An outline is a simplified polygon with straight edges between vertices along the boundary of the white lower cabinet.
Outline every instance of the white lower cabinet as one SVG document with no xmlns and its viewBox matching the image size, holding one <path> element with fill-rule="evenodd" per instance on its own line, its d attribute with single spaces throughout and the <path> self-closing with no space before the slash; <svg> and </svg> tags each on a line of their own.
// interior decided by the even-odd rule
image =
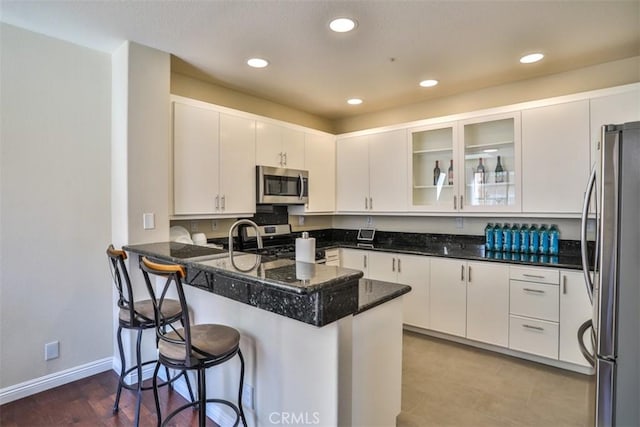
<svg viewBox="0 0 640 427">
<path fill-rule="evenodd" d="M 566 271 L 562 270 L 560 274 L 560 315 L 559 360 L 589 367 L 589 364 L 580 351 L 577 336 L 577 332 L 580 325 L 592 317 L 592 306 L 587 293 L 584 276 L 582 272 L 576 271 Z M 590 334 L 585 334 L 587 339 L 585 344 L 591 350 L 591 344 L 588 338 Z"/>
<path fill-rule="evenodd" d="M 496 263 L 478 262 L 469 262 L 467 278 L 467 321 L 466 338 L 503 347 L 508 347 L 509 329 L 509 266 Z"/>
<path fill-rule="evenodd" d="M 578 327 L 591 316 L 591 304 L 587 295 L 582 272 L 554 268 L 519 266 L 500 263 L 401 254 L 367 250 L 342 248 L 340 252 L 340 266 L 363 271 L 365 278 L 405 284 L 412 286 L 412 291 L 403 297 L 403 324 L 443 333 L 585 367 L 589 366 L 579 349 L 577 338 Z"/>
<path fill-rule="evenodd" d="M 510 310 L 509 333 L 509 348 L 553 359 L 558 359 L 559 321 L 559 271 L 555 269 L 550 269 L 531 267 L 510 267 Z"/>
<path fill-rule="evenodd" d="M 368 251 L 352 249 L 341 249 L 341 266 L 347 268 L 358 269 L 364 272 L 364 277 L 377 280 L 408 285 L 412 287 L 412 291 L 403 296 L 403 304 L 404 324 L 425 328 L 429 328 L 429 282 L 430 258 L 418 255 L 411 255 L 374 251 Z"/>
<path fill-rule="evenodd" d="M 495 345 L 506 347 L 508 343 L 509 313 L 509 266 L 496 263 L 476 262 L 438 258 L 432 258 L 431 263 L 430 290 L 430 328 L 437 331 Z"/>
<path fill-rule="evenodd" d="M 510 330 L 509 337 L 509 348 L 520 351 L 554 359 L 558 359 L 558 323 L 513 315 L 511 315 L 509 325 Z"/>
<path fill-rule="evenodd" d="M 429 315 L 430 328 L 433 330 L 462 337 L 466 336 L 466 273 L 467 261 L 441 258 L 431 258 Z"/>
<path fill-rule="evenodd" d="M 340 267 L 363 271 L 363 278 L 369 278 L 368 256 L 371 252 L 370 251 L 354 249 L 340 249 Z"/>
</svg>

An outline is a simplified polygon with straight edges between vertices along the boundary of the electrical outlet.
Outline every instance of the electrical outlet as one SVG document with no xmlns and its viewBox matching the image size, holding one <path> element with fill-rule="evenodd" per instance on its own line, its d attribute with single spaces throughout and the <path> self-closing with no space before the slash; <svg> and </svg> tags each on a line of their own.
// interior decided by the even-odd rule
<svg viewBox="0 0 640 427">
<path fill-rule="evenodd" d="M 372 216 L 367 216 L 366 220 L 366 224 L 369 228 L 370 227 L 373 225 L 373 221 Z"/>
<path fill-rule="evenodd" d="M 211 230 L 213 231 L 217 230 L 217 222 L 216 220 L 212 220 L 211 223 Z"/>
<path fill-rule="evenodd" d="M 463 229 L 464 227 L 463 217 L 456 217 L 456 228 L 459 229 Z"/>
<path fill-rule="evenodd" d="M 592 219 L 588 219 L 587 222 L 587 231 L 590 232 L 595 232 L 596 226 L 596 220 Z"/>
<path fill-rule="evenodd" d="M 302 226 L 303 224 L 304 226 L 305 221 L 305 217 L 303 216 L 298 216 L 298 225 Z"/>
<path fill-rule="evenodd" d="M 192 220 L 190 223 L 190 227 L 192 232 L 194 232 L 198 231 L 198 222 L 196 220 Z"/>
<path fill-rule="evenodd" d="M 50 343 L 45 344 L 45 361 L 55 359 L 59 357 L 59 341 L 55 341 Z"/>
<path fill-rule="evenodd" d="M 243 407 L 252 410 L 254 410 L 254 388 L 250 385 L 246 383 L 245 383 L 243 387 L 242 394 L 242 403 Z"/>
</svg>

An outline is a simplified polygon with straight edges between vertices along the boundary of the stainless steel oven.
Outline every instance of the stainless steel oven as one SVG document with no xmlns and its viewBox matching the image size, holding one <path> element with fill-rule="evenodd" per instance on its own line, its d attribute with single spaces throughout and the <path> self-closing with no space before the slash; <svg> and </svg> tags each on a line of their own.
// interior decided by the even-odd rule
<svg viewBox="0 0 640 427">
<path fill-rule="evenodd" d="M 257 204 L 281 204 L 285 205 L 298 204 L 306 204 L 308 201 L 308 190 L 309 186 L 308 175 L 308 171 L 283 168 L 278 168 L 266 166 L 256 166 L 256 186 Z"/>
</svg>

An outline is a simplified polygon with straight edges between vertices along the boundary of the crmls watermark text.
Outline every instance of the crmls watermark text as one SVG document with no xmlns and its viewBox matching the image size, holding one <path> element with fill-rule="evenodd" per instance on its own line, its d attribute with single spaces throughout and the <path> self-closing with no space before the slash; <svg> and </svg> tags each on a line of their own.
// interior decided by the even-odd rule
<svg viewBox="0 0 640 427">
<path fill-rule="evenodd" d="M 284 411 L 282 412 L 273 412 L 269 414 L 269 420 L 271 424 L 278 425 L 316 425 L 320 424 L 320 412 L 288 412 Z"/>
</svg>

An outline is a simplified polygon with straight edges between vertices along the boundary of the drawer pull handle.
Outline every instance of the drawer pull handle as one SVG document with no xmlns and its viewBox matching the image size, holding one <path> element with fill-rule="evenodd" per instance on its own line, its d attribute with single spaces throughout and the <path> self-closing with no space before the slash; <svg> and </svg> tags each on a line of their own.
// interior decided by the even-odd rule
<svg viewBox="0 0 640 427">
<path fill-rule="evenodd" d="M 523 328 L 527 329 L 534 330 L 542 332 L 544 331 L 544 328 L 536 326 L 529 325 L 527 324 L 522 324 Z"/>
<path fill-rule="evenodd" d="M 544 294 L 545 292 L 546 291 L 540 290 L 539 290 L 528 288 L 523 288 L 523 291 L 528 292 L 540 294 Z"/>
<path fill-rule="evenodd" d="M 523 276 L 531 278 L 542 279 L 546 278 L 544 277 L 546 276 L 530 274 L 524 273 Z"/>
</svg>

